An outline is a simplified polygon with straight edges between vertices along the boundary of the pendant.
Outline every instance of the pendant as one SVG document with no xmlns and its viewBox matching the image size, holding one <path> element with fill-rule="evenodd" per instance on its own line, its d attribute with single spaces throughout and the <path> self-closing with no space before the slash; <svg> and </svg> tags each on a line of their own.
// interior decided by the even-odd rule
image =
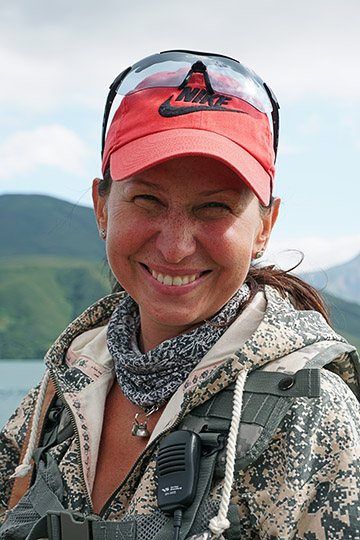
<svg viewBox="0 0 360 540">
<path fill-rule="evenodd" d="M 140 414 L 146 414 L 144 413 L 136 413 L 132 429 L 132 434 L 133 436 L 142 437 L 149 437 L 150 433 L 147 428 L 148 418 L 149 418 L 147 415 L 144 423 L 139 423 L 138 418 Z"/>
<path fill-rule="evenodd" d="M 161 406 L 160 403 L 159 405 L 155 405 L 149 409 L 144 410 L 135 414 L 135 417 L 133 422 L 132 431 L 132 435 L 140 437 L 149 437 L 150 433 L 147 427 L 149 416 L 158 410 Z M 145 415 L 145 421 L 140 423 L 138 419 L 140 415 L 141 415 Z"/>
</svg>

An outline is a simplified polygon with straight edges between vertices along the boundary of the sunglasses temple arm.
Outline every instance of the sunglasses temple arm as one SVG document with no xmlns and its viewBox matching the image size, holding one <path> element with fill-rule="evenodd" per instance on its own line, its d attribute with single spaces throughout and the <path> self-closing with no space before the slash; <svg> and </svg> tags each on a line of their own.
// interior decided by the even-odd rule
<svg viewBox="0 0 360 540">
<path fill-rule="evenodd" d="M 102 124 L 101 150 L 101 158 L 103 158 L 106 134 L 106 130 L 109 116 L 112 105 L 117 93 L 118 88 L 125 77 L 132 68 L 128 67 L 118 75 L 110 86 L 110 89 L 107 98 L 105 106 Z"/>
<path fill-rule="evenodd" d="M 275 95 L 269 86 L 264 82 L 263 83 L 264 87 L 268 95 L 272 105 L 272 111 L 271 113 L 273 125 L 273 136 L 274 140 L 273 143 L 275 155 L 275 160 L 276 162 L 278 148 L 279 136 L 279 111 L 280 107 Z"/>
</svg>

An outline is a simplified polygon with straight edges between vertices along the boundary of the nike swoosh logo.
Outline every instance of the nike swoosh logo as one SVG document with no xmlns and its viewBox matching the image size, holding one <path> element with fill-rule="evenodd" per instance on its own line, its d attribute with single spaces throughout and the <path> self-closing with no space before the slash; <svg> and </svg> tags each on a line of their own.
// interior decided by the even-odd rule
<svg viewBox="0 0 360 540">
<path fill-rule="evenodd" d="M 227 109 L 221 106 L 217 107 L 212 107 L 205 105 L 198 105 L 179 107 L 171 105 L 171 100 L 173 96 L 170 96 L 165 102 L 161 104 L 158 111 L 161 116 L 166 117 L 171 117 L 184 115 L 196 112 L 205 111 L 214 111 L 231 112 L 236 113 L 249 114 L 244 111 L 232 109 Z"/>
</svg>

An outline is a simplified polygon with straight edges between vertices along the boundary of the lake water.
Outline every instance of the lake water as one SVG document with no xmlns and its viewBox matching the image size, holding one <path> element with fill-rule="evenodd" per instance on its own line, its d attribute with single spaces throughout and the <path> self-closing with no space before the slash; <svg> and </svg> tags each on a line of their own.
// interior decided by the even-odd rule
<svg viewBox="0 0 360 540">
<path fill-rule="evenodd" d="M 45 367 L 42 361 L 32 360 L 0 360 L 0 430 L 15 410 L 23 398 L 32 387 L 40 382 L 45 371 Z"/>
</svg>

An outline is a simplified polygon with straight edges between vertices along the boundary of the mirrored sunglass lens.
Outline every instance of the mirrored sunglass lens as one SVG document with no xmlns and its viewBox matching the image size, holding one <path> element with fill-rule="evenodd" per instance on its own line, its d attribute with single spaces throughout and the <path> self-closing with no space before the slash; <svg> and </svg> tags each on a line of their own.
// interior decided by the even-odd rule
<svg viewBox="0 0 360 540">
<path fill-rule="evenodd" d="M 185 77 L 191 67 L 191 63 L 184 63 L 177 61 L 170 61 L 154 64 L 140 71 L 136 70 L 131 71 L 123 80 L 117 90 L 118 93 L 124 96 L 138 91 L 143 89 L 157 87 L 178 87 Z"/>
<path fill-rule="evenodd" d="M 240 64 L 233 61 L 228 62 L 221 58 L 209 57 L 200 57 L 206 66 L 213 89 L 217 92 L 240 98 L 252 105 L 262 112 L 271 113 L 272 105 L 260 79 L 252 72 Z M 183 81 L 194 62 L 195 56 L 185 55 L 181 59 L 171 58 L 167 55 L 167 59 L 161 58 L 162 62 L 150 62 L 144 67 L 141 63 L 135 66 L 123 80 L 116 92 L 123 96 L 148 88 L 159 87 L 178 87 Z"/>
<path fill-rule="evenodd" d="M 242 99 L 262 112 L 270 113 L 272 110 L 272 105 L 264 87 L 248 73 L 245 72 L 235 71 L 230 67 L 214 65 L 209 65 L 207 69 L 212 86 L 215 91 Z"/>
</svg>

